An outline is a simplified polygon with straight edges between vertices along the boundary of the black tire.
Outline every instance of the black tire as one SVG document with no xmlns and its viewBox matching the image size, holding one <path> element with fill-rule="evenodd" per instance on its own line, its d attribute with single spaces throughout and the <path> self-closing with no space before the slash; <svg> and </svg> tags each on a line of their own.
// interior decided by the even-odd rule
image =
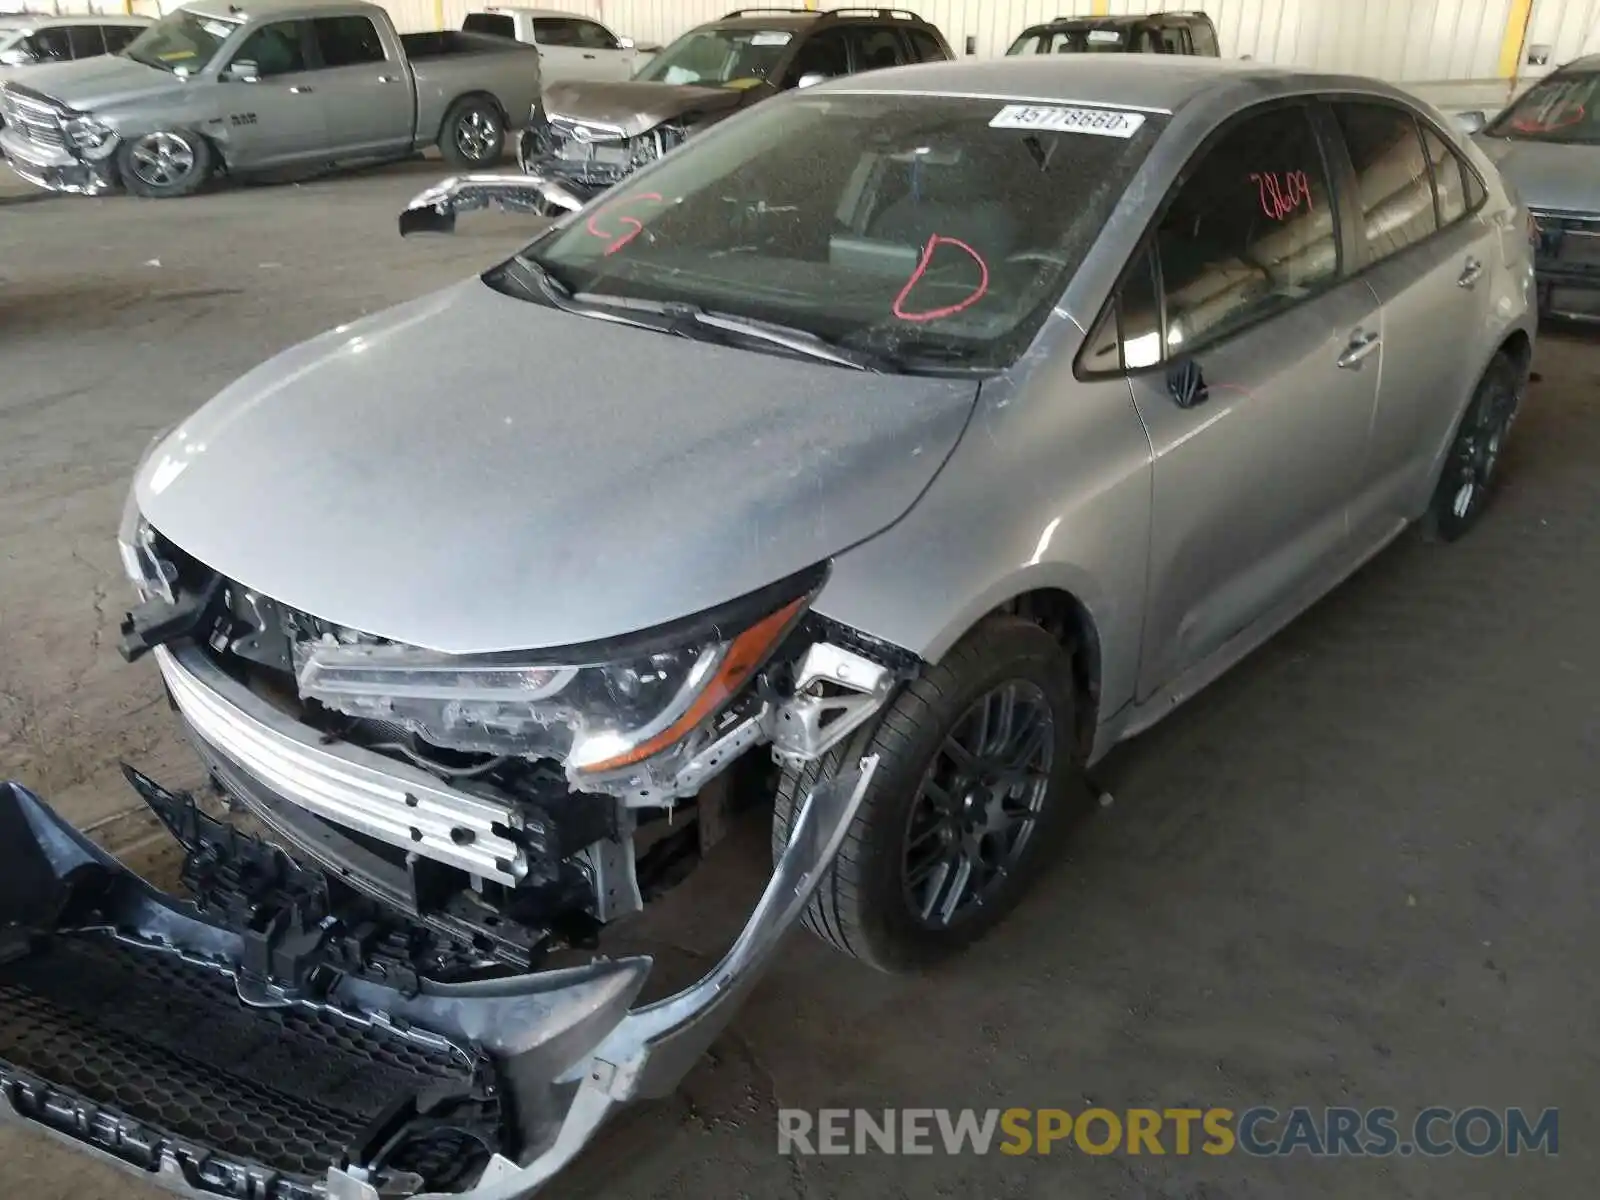
<svg viewBox="0 0 1600 1200">
<path fill-rule="evenodd" d="M 1491 362 L 1467 406 L 1445 458 L 1440 477 L 1422 521 L 1423 533 L 1432 540 L 1452 543 L 1473 527 L 1486 507 L 1507 437 L 1515 418 L 1524 381 L 1522 373 L 1506 355 L 1498 354 Z"/>
<path fill-rule="evenodd" d="M 938 664 L 901 690 L 880 716 L 815 763 L 784 771 L 776 795 L 772 833 L 774 860 L 784 847 L 799 803 L 818 781 L 869 753 L 881 756 L 878 769 L 836 857 L 809 904 L 802 922 L 828 944 L 880 970 L 893 973 L 930 965 L 959 951 L 999 921 L 1022 896 L 1088 794 L 1079 759 L 1075 720 L 1078 702 L 1069 655 L 1050 634 L 1026 619 L 994 616 L 976 627 Z M 951 850 L 948 830 L 930 835 L 923 813 L 951 810 L 925 807 L 924 783 L 954 761 L 946 748 L 981 699 L 1012 685 L 1049 708 L 1051 726 L 1037 738 L 1049 746 L 1048 768 L 1030 772 L 1038 781 L 1034 819 L 1016 852 L 979 900 L 971 901 L 944 922 L 913 910 L 920 897 L 908 883 L 913 843 L 931 837 Z M 913 838 L 913 816 L 924 831 Z"/>
<path fill-rule="evenodd" d="M 491 98 L 481 97 L 463 97 L 454 103 L 445 115 L 437 145 L 444 161 L 454 169 L 474 170 L 497 163 L 503 154 L 506 131 L 505 119 L 498 106 Z"/>
<path fill-rule="evenodd" d="M 129 193 L 148 198 L 171 198 L 192 195 L 213 176 L 215 157 L 210 143 L 202 136 L 187 130 L 161 130 L 126 140 L 116 149 L 116 165 L 124 186 Z"/>
</svg>

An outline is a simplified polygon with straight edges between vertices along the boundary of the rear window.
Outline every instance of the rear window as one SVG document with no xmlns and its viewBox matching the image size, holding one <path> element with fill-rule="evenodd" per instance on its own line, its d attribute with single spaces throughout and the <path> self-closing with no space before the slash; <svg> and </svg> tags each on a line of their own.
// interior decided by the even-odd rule
<svg viewBox="0 0 1600 1200">
<path fill-rule="evenodd" d="M 464 20 L 462 28 L 464 32 L 497 36 L 511 39 L 515 39 L 515 22 L 511 15 L 480 12 L 468 14 Z"/>
<path fill-rule="evenodd" d="M 531 246 L 528 254 L 576 292 L 659 301 L 677 301 L 798 328 L 849 348 L 990 369 L 1006 366 L 1026 348 L 1093 242 L 1161 128 L 1159 117 L 1116 110 L 969 98 L 799 93 L 757 106 L 616 188 L 585 217 Z"/>
<path fill-rule="evenodd" d="M 1071 53 L 1124 53 L 1129 49 L 1126 31 L 1120 28 L 1104 27 L 1070 27 L 1066 28 L 1043 28 L 1027 31 L 1018 38 L 1007 51 L 1008 55 Z"/>
</svg>

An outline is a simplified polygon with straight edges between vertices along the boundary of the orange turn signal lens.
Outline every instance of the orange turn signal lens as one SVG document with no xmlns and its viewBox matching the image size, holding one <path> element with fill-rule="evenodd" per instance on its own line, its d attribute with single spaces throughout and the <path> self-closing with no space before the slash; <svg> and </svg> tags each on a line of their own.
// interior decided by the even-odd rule
<svg viewBox="0 0 1600 1200">
<path fill-rule="evenodd" d="M 748 681 L 807 605 L 810 597 L 802 597 L 789 603 L 751 626 L 734 639 L 711 680 L 677 720 L 665 729 L 629 750 L 607 759 L 585 765 L 582 770 L 584 774 L 606 773 L 638 763 L 670 747 L 727 704 Z"/>
</svg>

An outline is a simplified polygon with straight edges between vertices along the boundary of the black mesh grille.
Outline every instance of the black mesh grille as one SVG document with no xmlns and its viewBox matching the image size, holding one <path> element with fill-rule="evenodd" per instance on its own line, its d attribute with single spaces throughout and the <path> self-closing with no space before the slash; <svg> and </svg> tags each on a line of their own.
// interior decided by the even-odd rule
<svg viewBox="0 0 1600 1200">
<path fill-rule="evenodd" d="M 137 951 L 110 937 L 55 938 L 44 951 L 0 966 L 0 1060 L 173 1136 L 288 1174 L 319 1177 L 381 1112 L 426 1088 L 466 1091 L 473 1071 L 464 1056 L 373 1031 L 340 1015 L 303 1007 L 252 1009 L 241 1004 L 228 977 L 161 951 Z"/>
</svg>

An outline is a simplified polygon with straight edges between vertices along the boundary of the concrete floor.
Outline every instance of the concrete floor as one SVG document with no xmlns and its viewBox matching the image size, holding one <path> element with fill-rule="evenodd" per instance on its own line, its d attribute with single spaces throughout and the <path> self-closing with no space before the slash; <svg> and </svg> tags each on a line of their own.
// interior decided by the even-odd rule
<svg viewBox="0 0 1600 1200">
<path fill-rule="evenodd" d="M 1467 542 L 1444 549 L 1407 537 L 1268 647 L 1165 724 L 1115 754 L 1102 774 L 1116 801 L 1084 826 L 1068 855 L 1004 928 L 957 963 L 924 978 L 879 978 L 797 934 L 782 962 L 677 1097 L 628 1114 L 548 1194 L 569 1198 L 1040 1197 L 1569 1197 L 1589 1191 L 1600 1161 L 1590 1130 L 1600 1104 L 1594 997 L 1600 993 L 1600 825 L 1591 816 L 1600 757 L 1600 346 L 1570 334 L 1547 335 L 1496 506 Z M 144 443 L 260 359 L 324 328 L 467 275 L 517 243 L 520 219 L 480 215 L 458 238 L 402 242 L 393 231 L 397 206 L 438 172 L 421 164 L 299 186 L 233 188 L 184 202 L 54 199 L 0 206 L 0 775 L 21 777 L 117 848 L 145 833 L 112 769 L 120 755 L 180 783 L 193 772 L 159 703 L 153 666 L 123 666 L 112 648 L 124 597 L 112 542 L 129 472 Z M 1082 1106 L 1223 1106 L 1562 1107 L 1560 1158 L 1345 1161 L 1125 1157 L 780 1159 L 774 1152 L 776 1107 Z M 693 881 L 667 898 L 644 933 L 672 977 L 697 972 L 727 942 L 764 878 L 764 831 L 747 823 Z M 0 1195 L 41 1200 L 142 1200 L 153 1192 L 27 1135 L 0 1134 Z"/>
</svg>

